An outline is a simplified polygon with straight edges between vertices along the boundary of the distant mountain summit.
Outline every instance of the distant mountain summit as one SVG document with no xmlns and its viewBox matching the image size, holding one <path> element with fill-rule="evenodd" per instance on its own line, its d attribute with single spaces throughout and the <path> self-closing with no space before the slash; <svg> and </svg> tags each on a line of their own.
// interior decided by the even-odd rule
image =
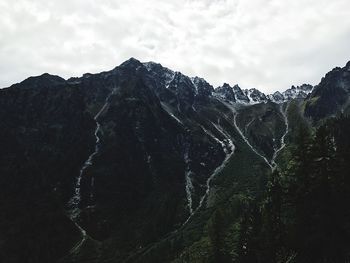
<svg viewBox="0 0 350 263">
<path fill-rule="evenodd" d="M 214 89 L 205 79 L 197 77 L 190 78 L 179 72 L 175 72 L 155 62 L 145 62 L 143 64 L 152 75 L 154 77 L 161 82 L 164 86 L 169 87 L 170 83 L 177 77 L 182 76 L 182 78 L 186 78 L 192 82 L 192 85 L 187 82 L 187 88 L 194 90 L 196 95 L 208 96 L 212 95 L 225 100 L 231 103 L 246 104 L 256 104 L 271 101 L 277 103 L 282 103 L 294 99 L 304 99 L 311 93 L 313 86 L 308 84 L 304 84 L 300 86 L 293 86 L 283 92 L 278 91 L 272 94 L 265 94 L 257 89 L 253 88 L 249 89 L 241 89 L 238 84 L 231 86 L 227 83 Z"/>
<path fill-rule="evenodd" d="M 281 103 L 295 99 L 304 99 L 312 92 L 313 86 L 308 84 L 304 84 L 298 87 L 293 86 L 289 89 L 283 92 L 276 91 L 275 93 L 267 95 L 260 91 L 254 88 L 250 89 L 246 89 L 242 90 L 238 85 L 232 87 L 226 83 L 221 86 L 215 89 L 214 96 L 227 100 L 231 103 L 248 104 L 255 104 L 262 103 L 270 101 L 277 103 Z"/>
</svg>

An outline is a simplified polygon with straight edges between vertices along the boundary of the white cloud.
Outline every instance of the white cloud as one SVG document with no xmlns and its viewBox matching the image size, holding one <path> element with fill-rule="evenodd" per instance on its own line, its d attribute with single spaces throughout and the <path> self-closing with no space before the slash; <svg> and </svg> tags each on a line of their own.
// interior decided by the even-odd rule
<svg viewBox="0 0 350 263">
<path fill-rule="evenodd" d="M 189 75 L 198 75 L 205 78 L 215 86 L 225 82 L 233 84 L 238 83 L 243 87 L 256 87 L 266 92 L 287 89 L 290 85 L 308 82 L 316 85 L 322 76 L 334 66 L 343 66 L 350 58 L 350 2 L 346 0 L 296 0 L 292 1 L 268 0 L 134 0 L 127 1 L 97 0 L 46 1 L 42 0 L 0 0 L 0 87 L 6 86 L 30 76 L 47 72 L 65 77 L 78 76 L 86 72 L 96 72 L 111 69 L 130 57 L 135 57 L 142 61 L 152 60 Z"/>
</svg>

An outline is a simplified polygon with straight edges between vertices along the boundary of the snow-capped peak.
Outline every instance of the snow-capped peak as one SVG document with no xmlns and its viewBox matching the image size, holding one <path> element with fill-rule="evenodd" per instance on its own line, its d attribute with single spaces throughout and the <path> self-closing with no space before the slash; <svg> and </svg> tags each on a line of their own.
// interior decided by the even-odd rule
<svg viewBox="0 0 350 263">
<path fill-rule="evenodd" d="M 303 85 L 295 87 L 296 86 L 293 86 L 282 93 L 284 97 L 285 100 L 298 99 L 304 98 L 312 91 L 313 87 L 312 85 L 304 84 Z"/>
<path fill-rule="evenodd" d="M 218 97 L 227 101 L 231 103 L 248 104 L 256 104 L 271 101 L 277 103 L 282 103 L 294 99 L 302 99 L 306 97 L 312 90 L 313 86 L 306 84 L 299 86 L 293 86 L 282 93 L 278 91 L 272 94 L 267 95 L 260 91 L 254 88 L 242 90 L 238 85 L 231 87 L 229 84 L 225 83 L 223 85 L 215 89 L 214 96 Z"/>
<path fill-rule="evenodd" d="M 165 87 L 169 87 L 170 84 L 174 78 L 176 74 L 177 73 L 167 68 L 162 66 L 161 64 L 153 62 L 144 62 L 143 64 L 148 71 L 149 72 L 161 82 Z"/>
<path fill-rule="evenodd" d="M 199 77 L 188 77 L 179 72 L 172 71 L 158 63 L 152 62 L 145 62 L 143 64 L 149 73 L 155 77 L 163 87 L 176 89 L 180 87 L 187 89 L 191 89 L 195 96 L 214 96 L 225 100 L 231 103 L 248 104 L 256 104 L 271 101 L 277 103 L 282 103 L 294 99 L 303 99 L 313 90 L 313 86 L 306 84 L 299 86 L 293 86 L 289 89 L 283 92 L 276 91 L 275 93 L 267 95 L 257 89 L 253 88 L 243 90 L 237 85 L 231 86 L 227 83 L 225 83 L 221 86 L 215 89 L 205 80 Z"/>
</svg>

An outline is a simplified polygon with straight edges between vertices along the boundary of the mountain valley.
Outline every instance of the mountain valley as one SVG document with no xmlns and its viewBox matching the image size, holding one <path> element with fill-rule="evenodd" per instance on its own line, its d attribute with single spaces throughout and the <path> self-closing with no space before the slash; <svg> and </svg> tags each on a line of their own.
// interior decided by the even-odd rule
<svg viewBox="0 0 350 263">
<path fill-rule="evenodd" d="M 5 263 L 20 262 L 245 262 L 347 262 L 350 258 L 350 251 L 347 245 L 350 236 L 349 209 L 345 210 L 349 180 L 346 176 L 349 158 L 350 62 L 344 67 L 332 69 L 316 86 L 304 84 L 270 94 L 265 94 L 256 89 L 242 89 L 237 85 L 231 86 L 226 83 L 216 89 L 201 77 L 192 78 L 153 62 L 142 63 L 132 58 L 109 71 L 66 79 L 45 73 L 0 90 L 0 141 L 3 150 L 0 155 L 0 184 L 2 188 L 0 206 L 3 215 L 0 219 L 0 261 Z M 312 222 L 321 222 L 307 214 L 308 210 L 320 213 L 318 199 L 337 210 L 323 212 L 334 216 L 340 227 L 334 232 L 330 226 L 336 224 L 331 219 L 316 229 L 327 229 L 328 240 L 321 234 L 312 232 Z M 333 195 L 339 208 L 326 202 L 324 195 L 340 192 L 345 196 Z M 304 229 L 310 238 L 303 243 L 298 241 Z M 326 174 L 320 182 L 316 180 L 325 171 L 339 176 L 334 178 Z M 298 174 L 314 176 L 307 180 Z M 309 205 L 303 198 L 316 202 Z"/>
</svg>

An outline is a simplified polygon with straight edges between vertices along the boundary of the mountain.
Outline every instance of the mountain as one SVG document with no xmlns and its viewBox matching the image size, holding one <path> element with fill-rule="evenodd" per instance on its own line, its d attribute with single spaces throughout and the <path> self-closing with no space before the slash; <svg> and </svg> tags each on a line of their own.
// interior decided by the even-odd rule
<svg viewBox="0 0 350 263">
<path fill-rule="evenodd" d="M 226 83 L 224 85 L 219 87 L 214 91 L 214 95 L 218 97 L 226 100 L 232 103 L 248 104 L 252 105 L 270 101 L 277 103 L 287 102 L 294 99 L 304 99 L 310 94 L 313 89 L 313 86 L 306 84 L 301 85 L 297 87 L 293 86 L 289 89 L 288 89 L 283 92 L 276 91 L 275 93 L 267 95 L 254 88 L 250 89 L 246 89 L 242 90 L 238 85 L 232 87 Z"/>
<path fill-rule="evenodd" d="M 314 89 L 306 103 L 305 108 L 305 112 L 306 116 L 311 117 L 314 121 L 318 121 L 323 118 L 341 113 L 349 113 L 350 108 L 349 105 L 350 81 L 350 62 L 348 62 L 345 67 L 341 68 L 339 67 L 335 68 L 324 76 L 321 81 Z"/>
<path fill-rule="evenodd" d="M 219 87 L 216 89 L 214 94 L 219 98 L 221 98 L 232 103 L 234 103 L 236 102 L 236 98 L 235 93 L 233 89 L 229 84 L 225 83 L 224 82 L 223 86 Z M 239 93 L 243 93 L 242 91 Z M 246 98 L 249 100 L 247 97 Z M 245 97 L 245 94 L 244 95 Z"/>
<path fill-rule="evenodd" d="M 282 93 L 285 99 L 285 100 L 296 99 L 305 99 L 309 93 L 311 93 L 313 89 L 313 86 L 308 84 L 303 84 L 303 85 L 295 87 L 296 86 L 293 86 L 289 89 Z"/>
<path fill-rule="evenodd" d="M 218 116 L 214 109 L 222 104 L 210 97 L 213 88 L 201 78 L 192 79 L 178 72 L 174 72 L 153 63 L 142 64 L 135 59 L 130 59 L 111 71 L 94 74 L 85 74 L 81 77 L 66 80 L 46 74 L 28 79 L 1 91 L 1 110 L 2 128 L 1 136 L 5 150 L 1 157 L 2 162 L 1 181 L 3 186 L 9 181 L 14 181 L 3 194 L 3 200 L 11 200 L 14 192 L 18 192 L 16 200 L 24 200 L 31 204 L 37 203 L 37 199 L 46 200 L 43 205 L 32 210 L 33 214 L 50 214 L 49 208 L 57 202 L 61 209 L 55 209 L 58 229 L 70 224 L 74 227 L 71 220 L 88 233 L 87 243 L 113 238 L 114 245 L 120 248 L 119 256 L 125 257 L 130 248 L 148 243 L 180 226 L 204 202 L 213 172 L 233 150 L 232 141 L 222 129 L 226 122 L 216 123 Z M 22 250 L 18 255 L 28 255 L 49 261 L 63 253 L 66 248 L 55 247 L 56 251 L 38 256 L 35 251 L 42 248 L 43 239 L 30 246 L 24 247 L 6 242 L 7 247 L 2 249 L 7 257 L 14 246 Z M 79 228 L 70 235 L 55 236 L 44 245 L 51 246 L 58 241 L 73 248 Z M 42 228 L 37 222 L 32 228 L 22 221 L 21 226 L 28 231 Z M 6 206 L 2 209 L 9 214 L 16 212 Z M 4 227 L 13 226 L 5 218 Z M 13 241 L 20 240 L 19 236 L 15 234 Z M 33 192 L 41 195 L 26 196 Z M 4 240 L 10 239 L 11 230 Z M 23 214 L 28 205 L 23 204 Z M 15 201 L 10 201 L 15 208 Z"/>
<path fill-rule="evenodd" d="M 306 84 L 267 95 L 256 89 L 243 90 L 237 85 L 232 87 L 226 83 L 216 89 L 201 77 L 190 77 L 153 62 L 142 63 L 132 58 L 109 71 L 66 79 L 46 73 L 0 90 L 0 142 L 3 147 L 0 156 L 0 184 L 2 188 L 0 208 L 5 216 L 0 218 L 0 261 L 7 262 L 256 262 L 249 259 L 243 260 L 244 255 L 251 255 L 246 246 L 260 254 L 253 259 L 261 258 L 261 262 L 269 262 L 268 238 L 264 231 L 268 220 L 266 211 L 275 172 L 289 171 L 296 162 L 289 164 L 294 146 L 301 141 L 300 130 L 311 132 L 318 127 L 312 120 L 320 121 L 339 112 L 348 113 L 349 86 L 349 62 L 345 68 L 332 70 L 315 88 Z M 288 257 L 290 246 L 277 252 Z M 336 141 L 344 136 L 339 133 L 334 136 Z M 340 121 L 338 127 L 347 126 Z"/>
</svg>

